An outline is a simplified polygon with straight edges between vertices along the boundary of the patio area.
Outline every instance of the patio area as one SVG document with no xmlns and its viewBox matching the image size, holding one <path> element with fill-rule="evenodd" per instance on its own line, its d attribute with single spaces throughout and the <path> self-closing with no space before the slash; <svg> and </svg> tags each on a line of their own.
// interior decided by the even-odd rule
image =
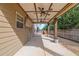
<svg viewBox="0 0 79 59">
<path fill-rule="evenodd" d="M 65 39 L 61 38 L 57 38 L 59 39 L 59 42 L 57 43 L 53 42 L 54 39 L 52 39 L 54 38 L 49 35 L 48 37 L 44 35 L 40 34 L 37 34 L 33 37 L 32 37 L 30 41 L 24 45 L 25 46 L 21 48 L 14 56 L 75 56 L 79 55 L 78 51 L 79 53 L 79 44 L 75 42 Z"/>
</svg>

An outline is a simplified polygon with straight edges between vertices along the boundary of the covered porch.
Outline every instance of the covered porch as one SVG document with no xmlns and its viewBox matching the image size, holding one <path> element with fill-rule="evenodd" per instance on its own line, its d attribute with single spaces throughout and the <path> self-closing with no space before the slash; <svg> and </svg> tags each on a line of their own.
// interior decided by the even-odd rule
<svg viewBox="0 0 79 59">
<path fill-rule="evenodd" d="M 58 17 L 62 15 L 72 8 L 76 6 L 78 4 L 76 3 L 20 3 L 16 4 L 0 4 L 0 24 L 1 22 L 0 27 L 0 46 L 1 52 L 0 50 L 0 55 L 5 55 L 10 56 L 8 55 L 19 56 L 75 56 L 79 55 L 79 43 L 72 41 L 71 41 L 67 39 L 58 37 Z M 46 35 L 43 34 L 38 32 L 35 33 L 36 29 L 35 31 L 34 24 L 43 24 L 43 23 L 48 25 L 48 27 Z M 51 31 L 53 31 L 53 35 L 50 34 L 50 23 L 54 23 L 54 30 Z"/>
</svg>

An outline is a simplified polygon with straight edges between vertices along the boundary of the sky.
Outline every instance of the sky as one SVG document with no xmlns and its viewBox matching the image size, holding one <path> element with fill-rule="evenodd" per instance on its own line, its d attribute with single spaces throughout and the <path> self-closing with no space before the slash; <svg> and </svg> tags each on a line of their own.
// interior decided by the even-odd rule
<svg viewBox="0 0 79 59">
<path fill-rule="evenodd" d="M 36 24 L 34 25 L 35 29 L 36 29 L 38 25 L 39 29 L 41 29 L 45 26 L 47 25 L 45 24 Z"/>
</svg>

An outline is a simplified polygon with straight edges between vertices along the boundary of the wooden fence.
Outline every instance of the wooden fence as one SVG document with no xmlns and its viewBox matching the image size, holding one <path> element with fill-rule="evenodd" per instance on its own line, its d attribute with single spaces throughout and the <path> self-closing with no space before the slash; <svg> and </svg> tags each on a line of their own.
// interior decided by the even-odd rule
<svg viewBox="0 0 79 59">
<path fill-rule="evenodd" d="M 72 40 L 79 42 L 79 29 L 70 29 L 68 30 L 58 30 L 58 36 L 64 38 Z M 52 30 L 50 33 L 50 34 L 54 34 Z"/>
</svg>

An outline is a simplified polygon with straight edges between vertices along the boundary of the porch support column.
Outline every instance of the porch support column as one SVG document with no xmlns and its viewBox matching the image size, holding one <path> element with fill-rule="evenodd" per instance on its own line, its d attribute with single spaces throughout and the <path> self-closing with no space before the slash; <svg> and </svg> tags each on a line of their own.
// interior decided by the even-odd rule
<svg viewBox="0 0 79 59">
<path fill-rule="evenodd" d="M 50 33 L 50 28 L 48 23 L 48 36 Z"/>
<path fill-rule="evenodd" d="M 57 33 L 58 29 L 57 31 L 57 25 L 58 21 L 57 18 L 54 18 L 54 38 L 56 42 L 58 38 L 57 37 Z"/>
</svg>

